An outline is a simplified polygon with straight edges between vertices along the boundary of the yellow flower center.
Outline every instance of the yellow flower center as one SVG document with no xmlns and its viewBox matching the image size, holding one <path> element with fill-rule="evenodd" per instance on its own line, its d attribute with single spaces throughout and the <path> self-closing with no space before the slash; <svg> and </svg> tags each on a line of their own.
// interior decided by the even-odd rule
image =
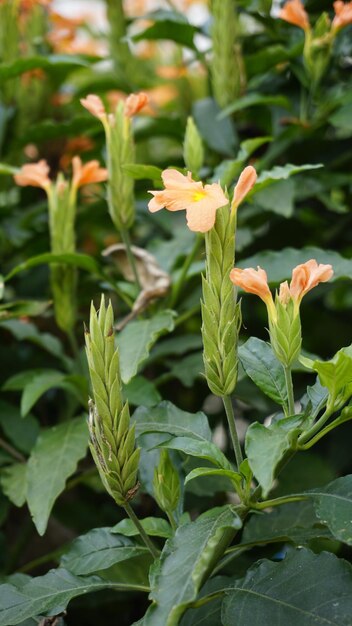
<svg viewBox="0 0 352 626">
<path fill-rule="evenodd" d="M 193 194 L 193 202 L 198 202 L 206 197 L 206 192 L 204 191 L 198 191 Z"/>
</svg>

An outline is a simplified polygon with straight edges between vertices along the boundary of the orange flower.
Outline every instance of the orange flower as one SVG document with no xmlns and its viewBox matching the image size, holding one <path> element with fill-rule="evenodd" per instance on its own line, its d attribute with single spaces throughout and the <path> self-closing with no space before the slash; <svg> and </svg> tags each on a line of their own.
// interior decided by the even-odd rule
<svg viewBox="0 0 352 626">
<path fill-rule="evenodd" d="M 46 161 L 41 159 L 38 163 L 28 164 L 23 165 L 20 169 L 19 172 L 14 175 L 15 182 L 20 186 L 31 186 L 38 187 L 42 188 L 47 191 L 50 186 L 51 182 L 48 176 L 50 169 Z"/>
<path fill-rule="evenodd" d="M 303 29 L 304 30 L 308 30 L 310 27 L 309 21 L 309 17 L 302 4 L 301 0 L 288 0 L 285 5 L 281 10 L 279 14 L 279 17 L 284 20 Z"/>
<path fill-rule="evenodd" d="M 274 304 L 271 292 L 268 283 L 266 271 L 258 266 L 256 271 L 254 268 L 239 269 L 241 268 L 233 268 L 230 273 L 230 278 L 234 285 L 241 287 L 245 291 L 259 296 L 267 305 L 268 309 L 275 312 Z"/>
<path fill-rule="evenodd" d="M 336 0 L 333 5 L 335 13 L 335 16 L 333 20 L 332 25 L 333 29 L 338 30 L 352 23 L 352 1 L 345 3 L 341 0 Z"/>
<path fill-rule="evenodd" d="M 83 106 L 94 116 L 103 121 L 106 119 L 106 112 L 105 107 L 100 97 L 96 95 L 90 94 L 86 98 L 82 98 L 80 101 Z"/>
<path fill-rule="evenodd" d="M 127 98 L 125 102 L 125 109 L 124 109 L 126 117 L 131 117 L 135 115 L 147 104 L 149 99 L 147 93 L 141 92 L 137 94 L 130 94 Z"/>
<path fill-rule="evenodd" d="M 279 301 L 285 306 L 287 305 L 291 298 L 291 294 L 289 286 L 287 281 L 284 281 L 284 282 L 280 284 L 279 293 Z"/>
<path fill-rule="evenodd" d="M 257 179 L 257 174 L 255 169 L 251 166 L 247 166 L 242 172 L 235 187 L 234 192 L 232 204 L 232 209 L 236 209 L 241 203 L 245 197 L 253 187 Z"/>
<path fill-rule="evenodd" d="M 299 265 L 293 269 L 290 287 L 290 292 L 293 299 L 299 304 L 306 293 L 315 287 L 321 282 L 326 282 L 333 276 L 333 270 L 330 264 L 318 264 L 316 260 L 311 259 L 305 263 Z"/>
<path fill-rule="evenodd" d="M 107 180 L 108 176 L 108 172 L 106 168 L 101 168 L 99 163 L 97 160 L 93 160 L 83 165 L 79 156 L 75 156 L 72 161 L 73 172 L 72 183 L 73 187 L 78 188 L 84 185 L 92 183 L 102 182 Z"/>
<path fill-rule="evenodd" d="M 226 205 L 228 201 L 221 187 L 217 183 L 203 186 L 202 182 L 197 182 L 193 180 L 190 172 L 185 176 L 173 168 L 162 172 L 162 178 L 165 186 L 165 190 L 159 191 L 148 191 L 154 196 L 149 202 L 148 207 L 151 212 L 156 212 L 163 208 L 172 211 L 186 210 L 187 224 L 191 231 L 198 232 L 207 232 L 214 226 L 216 215 L 216 210 L 221 207 Z"/>
</svg>

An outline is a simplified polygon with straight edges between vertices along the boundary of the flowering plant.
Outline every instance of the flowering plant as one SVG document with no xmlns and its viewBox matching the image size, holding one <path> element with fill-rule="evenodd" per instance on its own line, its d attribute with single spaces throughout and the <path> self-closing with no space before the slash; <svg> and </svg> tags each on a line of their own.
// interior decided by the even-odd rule
<svg viewBox="0 0 352 626">
<path fill-rule="evenodd" d="M 119 622 L 119 626 L 219 626 L 352 624 L 352 475 L 349 438 L 352 428 L 351 261 L 351 80 L 351 2 L 324 2 L 323 14 L 316 3 L 287 0 L 278 8 L 269 0 L 214 0 L 210 3 L 102 0 L 103 13 L 61 15 L 50 0 L 0 0 L 0 295 L 1 385 L 0 412 L 0 626 L 61 626 Z"/>
</svg>

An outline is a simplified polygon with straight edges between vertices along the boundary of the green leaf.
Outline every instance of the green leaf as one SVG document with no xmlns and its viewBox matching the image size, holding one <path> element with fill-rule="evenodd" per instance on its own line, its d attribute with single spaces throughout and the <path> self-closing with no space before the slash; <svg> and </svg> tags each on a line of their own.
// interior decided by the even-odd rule
<svg viewBox="0 0 352 626">
<path fill-rule="evenodd" d="M 195 47 L 193 39 L 197 29 L 188 22 L 183 15 L 173 11 L 163 11 L 163 16 L 158 12 L 148 14 L 148 19 L 154 19 L 155 23 L 143 31 L 132 37 L 133 41 L 152 40 L 170 40 L 188 48 L 195 49 Z"/>
<path fill-rule="evenodd" d="M 212 98 L 206 98 L 201 100 L 197 100 L 193 106 L 192 114 L 198 129 L 204 140 L 210 148 L 221 154 L 232 157 L 235 155 L 235 149 L 237 145 L 237 135 L 232 120 L 229 118 L 219 119 L 220 108 Z"/>
<path fill-rule="evenodd" d="M 188 355 L 182 359 L 177 361 L 175 359 L 166 361 L 166 365 L 170 368 L 168 374 L 179 380 L 185 387 L 193 388 L 194 381 L 202 375 L 204 368 L 202 354 L 203 353 L 200 351 Z"/>
<path fill-rule="evenodd" d="M 171 537 L 173 533 L 170 525 L 164 518 L 149 517 L 139 520 L 142 526 L 148 535 L 166 538 Z M 127 537 L 138 536 L 139 534 L 134 523 L 130 519 L 126 518 L 116 524 L 111 530 L 112 533 L 118 533 Z"/>
<path fill-rule="evenodd" d="M 0 400 L 0 425 L 5 434 L 8 438 L 16 447 L 18 449 L 25 453 L 29 453 L 32 449 L 37 439 L 39 432 L 39 423 L 32 415 L 28 415 L 25 421 L 22 420 L 20 412 L 18 408 L 6 402 Z"/>
<path fill-rule="evenodd" d="M 316 516 L 311 502 L 306 501 L 302 502 L 295 502 L 278 507 L 270 512 L 259 515 L 252 515 L 245 525 L 240 543 L 234 549 L 245 547 L 249 548 L 256 545 L 262 545 L 270 543 L 284 542 L 292 543 L 298 545 L 306 544 L 311 540 L 317 538 L 331 538 L 331 534 L 327 528 L 320 523 Z"/>
<path fill-rule="evenodd" d="M 301 249 L 285 248 L 279 252 L 269 251 L 262 252 L 243 260 L 238 263 L 239 268 L 262 266 L 268 274 L 268 279 L 270 283 L 278 283 L 291 278 L 292 269 L 310 259 L 316 259 L 318 263 L 331 264 L 334 270 L 332 281 L 342 278 L 352 278 L 352 260 L 343 257 L 338 252 L 311 247 Z"/>
<path fill-rule="evenodd" d="M 350 564 L 325 551 L 317 555 L 307 549 L 303 548 L 288 554 L 282 562 L 259 561 L 247 572 L 246 576 L 235 584 L 233 590 L 228 592 L 223 603 L 222 618 L 222 626 L 232 626 L 240 619 L 241 626 L 252 626 L 256 624 L 284 624 L 288 626 L 325 626 L 329 625 L 348 626 L 352 610 L 352 569 Z"/>
<path fill-rule="evenodd" d="M 51 303 L 52 302 L 46 301 L 24 300 L 20 300 L 11 302 L 0 305 L 0 320 L 9 320 L 17 318 L 26 316 L 33 317 L 41 315 L 47 310 Z"/>
<path fill-rule="evenodd" d="M 291 109 L 291 102 L 285 96 L 279 95 L 266 95 L 259 93 L 250 93 L 240 98 L 222 110 L 219 116 L 220 119 L 238 111 L 255 106 L 277 106 L 282 108 Z"/>
<path fill-rule="evenodd" d="M 292 180 L 288 179 L 289 180 L 281 180 L 273 184 L 266 188 L 259 191 L 255 194 L 255 204 L 267 211 L 270 211 L 286 218 L 293 216 L 294 206 L 294 197 L 295 185 Z"/>
<path fill-rule="evenodd" d="M 19 373 L 7 380 L 3 387 L 7 391 L 23 389 L 21 400 L 21 414 L 24 418 L 34 405 L 44 393 L 53 388 L 61 388 L 73 393 L 82 404 L 85 405 L 87 396 L 87 386 L 85 378 L 80 376 L 69 376 L 56 370 L 31 370 Z"/>
<path fill-rule="evenodd" d="M 158 447 L 160 447 L 177 450 L 189 455 L 208 460 L 219 468 L 232 471 L 232 466 L 226 457 L 216 445 L 204 439 L 203 441 L 189 437 L 182 436 L 180 437 L 175 437 L 159 444 Z"/>
<path fill-rule="evenodd" d="M 17 173 L 19 168 L 15 167 L 12 166 L 5 163 L 0 163 L 0 175 L 13 175 Z"/>
<path fill-rule="evenodd" d="M 160 557 L 160 563 L 156 563 L 151 573 L 151 580 L 152 590 L 150 596 L 154 603 L 149 609 L 144 617 L 143 626 L 176 626 L 187 607 L 196 599 L 197 593 L 215 564 L 219 559 L 236 532 L 242 525 L 239 517 L 229 505 L 225 507 L 213 509 L 209 512 L 202 515 L 194 522 L 185 524 L 178 528 L 174 537 L 167 541 Z"/>
<path fill-rule="evenodd" d="M 15 506 L 22 507 L 26 500 L 26 496 L 27 482 L 26 477 L 27 467 L 26 463 L 17 463 L 2 469 L 0 476 L 0 482 L 4 493 Z"/>
<path fill-rule="evenodd" d="M 352 383 L 352 345 L 343 348 L 338 351 L 330 361 L 310 361 L 305 358 L 304 363 L 309 362 L 311 369 L 315 370 L 318 374 L 321 385 L 322 385 L 328 389 L 332 402 L 336 399 L 339 394 L 344 391 L 345 387 Z"/>
<path fill-rule="evenodd" d="M 143 407 L 139 407 L 133 414 L 133 419 L 136 423 L 136 438 L 146 433 L 157 433 L 171 435 L 175 437 L 184 437 L 193 438 L 200 441 L 206 440 L 210 442 L 211 436 L 211 432 L 206 415 L 203 412 L 191 413 L 183 411 L 170 402 L 165 401 L 153 409 L 153 411 Z"/>
<path fill-rule="evenodd" d="M 126 164 L 121 167 L 134 179 L 137 180 L 149 179 L 156 183 L 161 185 L 162 183 L 161 175 L 162 171 L 161 169 L 153 165 L 137 164 Z"/>
<path fill-rule="evenodd" d="M 0 322 L 0 328 L 3 328 L 12 334 L 18 341 L 29 341 L 61 360 L 65 365 L 69 365 L 70 361 L 64 352 L 62 344 L 57 337 L 46 332 L 42 333 L 39 331 L 36 325 L 26 320 L 26 322 L 16 319 Z"/>
<path fill-rule="evenodd" d="M 107 569 L 113 565 L 147 553 L 148 549 L 144 546 L 138 545 L 131 540 L 123 536 L 112 533 L 110 528 L 96 528 L 81 536 L 73 541 L 68 551 L 61 558 L 60 565 L 74 574 L 81 575 L 85 575 L 100 571 Z"/>
<path fill-rule="evenodd" d="M 309 164 L 299 165 L 287 164 L 284 166 L 275 166 L 270 170 L 262 172 L 259 176 L 255 185 L 252 190 L 248 195 L 248 197 L 252 197 L 259 192 L 273 184 L 277 184 L 277 181 L 286 180 L 292 176 L 303 171 L 322 168 L 323 164 Z"/>
<path fill-rule="evenodd" d="M 275 356 L 269 343 L 254 337 L 252 337 L 239 347 L 238 354 L 241 363 L 246 373 L 261 390 L 274 401 L 283 407 L 287 407 L 287 392 L 283 367 Z"/>
<path fill-rule="evenodd" d="M 352 102 L 343 106 L 333 113 L 329 118 L 330 123 L 337 128 L 349 131 L 352 131 Z"/>
<path fill-rule="evenodd" d="M 44 431 L 38 439 L 28 462 L 27 479 L 27 498 L 28 506 L 39 535 L 44 535 L 52 508 L 57 498 L 64 489 L 66 480 L 75 471 L 78 461 L 85 456 L 88 443 L 88 430 L 85 418 L 80 417 L 53 427 Z"/>
<path fill-rule="evenodd" d="M 26 58 L 20 58 L 11 63 L 4 63 L 0 65 L 0 79 L 3 81 L 14 78 L 28 71 L 39 68 L 42 69 L 51 74 L 55 72 L 63 72 L 67 73 L 79 67 L 89 67 L 89 62 L 78 56 L 72 55 L 52 55 L 48 56 L 37 56 Z"/>
<path fill-rule="evenodd" d="M 136 374 L 141 364 L 145 361 L 149 354 L 151 348 L 162 334 L 170 332 L 174 329 L 174 321 L 175 313 L 170 310 L 166 310 L 158 313 L 153 317 L 145 320 L 139 320 L 131 322 L 119 333 L 117 339 L 120 355 L 121 378 L 126 385 Z"/>
<path fill-rule="evenodd" d="M 352 546 L 352 475 L 348 475 L 337 479 L 326 486 L 315 490 L 311 490 L 308 494 L 313 496 L 316 513 L 319 519 L 328 526 L 335 538 Z"/>
<path fill-rule="evenodd" d="M 221 476 L 230 480 L 234 486 L 236 490 L 240 486 L 242 481 L 242 477 L 240 473 L 231 470 L 219 469 L 213 469 L 206 467 L 201 467 L 193 470 L 186 476 L 185 480 L 185 484 L 196 478 L 206 476 Z"/>
<path fill-rule="evenodd" d="M 84 269 L 90 273 L 101 276 L 101 272 L 99 267 L 95 260 L 91 256 L 79 253 L 54 254 L 50 253 L 45 253 L 30 258 L 27 260 L 21 263 L 11 270 L 4 278 L 5 282 L 9 280 L 19 273 L 37 266 L 44 264 L 60 263 Z"/>
<path fill-rule="evenodd" d="M 249 463 L 254 475 L 263 489 L 263 496 L 265 496 L 271 489 L 275 476 L 276 469 L 289 451 L 293 449 L 298 435 L 301 431 L 300 426 L 303 418 L 300 415 L 281 419 L 267 427 L 257 422 L 250 425 L 246 434 L 245 446 Z"/>
<path fill-rule="evenodd" d="M 99 576 L 79 577 L 63 568 L 59 568 L 39 577 L 32 579 L 20 588 L 10 584 L 4 584 L 0 586 L 0 626 L 16 625 L 31 617 L 41 615 L 55 608 L 55 614 L 62 613 L 72 598 L 91 592 L 107 589 L 126 591 L 128 590 L 147 591 L 144 585 L 105 580 Z"/>
<path fill-rule="evenodd" d="M 130 405 L 138 406 L 153 407 L 161 401 L 160 393 L 152 382 L 142 376 L 135 376 L 129 383 L 123 386 L 123 396 L 128 400 Z"/>
</svg>

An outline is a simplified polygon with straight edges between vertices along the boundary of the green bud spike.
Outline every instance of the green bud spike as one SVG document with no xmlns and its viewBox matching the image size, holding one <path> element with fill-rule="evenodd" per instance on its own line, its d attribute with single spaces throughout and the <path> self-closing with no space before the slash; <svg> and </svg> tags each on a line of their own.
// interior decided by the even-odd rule
<svg viewBox="0 0 352 626">
<path fill-rule="evenodd" d="M 211 77 L 214 96 L 220 107 L 225 107 L 233 102 L 238 98 L 244 79 L 244 68 L 238 36 L 238 29 L 235 0 L 212 0 L 212 9 L 213 21 L 211 31 L 213 47 L 213 55 L 211 63 Z"/>
<path fill-rule="evenodd" d="M 190 115 L 187 120 L 187 122 L 183 150 L 183 154 L 186 167 L 189 171 L 196 176 L 198 175 L 199 171 L 203 165 L 204 159 L 204 152 L 203 143 L 200 135 L 193 119 Z"/>
<path fill-rule="evenodd" d="M 123 404 L 121 379 L 120 375 L 118 350 L 114 348 L 113 315 L 111 302 L 107 308 L 103 296 L 98 314 L 93 305 L 91 308 L 89 332 L 85 332 L 86 347 L 87 357 L 94 399 L 90 400 L 89 413 L 90 448 L 104 485 L 108 492 L 120 506 L 125 506 L 138 489 L 137 476 L 140 453 L 139 449 L 135 449 L 135 427 L 130 428 L 130 417 L 128 403 Z"/>
</svg>

